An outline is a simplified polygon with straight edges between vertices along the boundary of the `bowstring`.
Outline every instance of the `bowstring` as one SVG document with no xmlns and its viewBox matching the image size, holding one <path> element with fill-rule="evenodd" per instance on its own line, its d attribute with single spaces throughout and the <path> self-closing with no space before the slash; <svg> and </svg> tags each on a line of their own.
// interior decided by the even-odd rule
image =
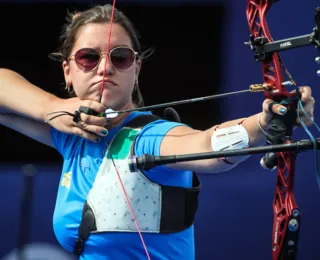
<svg viewBox="0 0 320 260">
<path fill-rule="evenodd" d="M 314 152 L 315 165 L 316 177 L 319 189 L 320 189 L 320 168 L 318 154 L 317 144 L 317 140 L 316 139 L 308 129 L 308 128 L 301 118 L 300 115 L 300 111 L 298 110 L 301 110 L 308 120 L 313 121 L 313 124 L 317 129 L 320 133 L 320 129 L 319 127 L 316 123 L 314 119 L 312 119 L 304 109 L 302 102 L 300 97 L 298 100 L 297 112 L 297 116 L 298 120 L 306 133 L 310 138 L 313 144 Z M 283 69 L 291 82 L 296 86 L 296 82 L 295 81 L 284 64 L 283 60 L 282 59 L 279 54 L 278 55 L 282 69 Z"/>
<path fill-rule="evenodd" d="M 306 117 L 311 121 L 313 121 L 313 124 L 317 129 L 320 133 L 320 129 L 319 127 L 316 123 L 315 120 L 311 119 L 307 112 L 304 110 L 303 105 L 301 99 L 299 99 L 298 102 L 297 116 L 299 121 L 307 134 L 310 138 L 313 144 L 315 160 L 315 163 L 316 177 L 318 184 L 319 189 L 320 187 L 320 172 L 318 155 L 317 142 L 315 138 L 312 134 L 308 129 L 306 125 L 300 117 L 299 109 L 301 109 L 301 110 Z"/>
<path fill-rule="evenodd" d="M 138 223 L 128 196 L 125 187 L 123 183 L 119 172 L 117 168 L 113 158 L 111 154 L 111 159 L 117 175 L 124 195 L 131 214 L 137 230 L 148 260 L 151 260 L 150 256 L 143 237 Z M 103 77 L 102 84 L 100 91 L 100 104 L 102 100 L 102 95 L 103 93 L 105 80 L 106 70 L 107 63 L 109 62 L 110 41 L 111 37 L 112 28 L 114 17 L 114 15 L 116 0 L 113 0 L 111 17 L 110 20 L 110 25 L 108 39 L 107 45 L 106 56 L 104 67 Z"/>
</svg>

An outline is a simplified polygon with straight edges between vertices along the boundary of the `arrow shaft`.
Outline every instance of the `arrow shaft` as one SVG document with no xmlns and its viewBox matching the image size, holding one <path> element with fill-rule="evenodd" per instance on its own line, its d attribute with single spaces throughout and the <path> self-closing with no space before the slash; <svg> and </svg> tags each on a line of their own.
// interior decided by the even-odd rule
<svg viewBox="0 0 320 260">
<path fill-rule="evenodd" d="M 131 109 L 119 111 L 115 111 L 108 113 L 106 113 L 106 115 L 111 114 L 117 113 L 117 114 L 135 111 L 148 110 L 150 110 L 165 107 L 180 105 L 190 103 L 194 103 L 196 102 L 208 100 L 220 98 L 228 96 L 236 95 L 249 92 L 253 92 L 250 90 L 242 90 L 240 91 L 231 92 L 220 94 L 207 96 L 189 99 L 177 101 L 170 102 L 154 105 L 147 106 Z"/>
</svg>

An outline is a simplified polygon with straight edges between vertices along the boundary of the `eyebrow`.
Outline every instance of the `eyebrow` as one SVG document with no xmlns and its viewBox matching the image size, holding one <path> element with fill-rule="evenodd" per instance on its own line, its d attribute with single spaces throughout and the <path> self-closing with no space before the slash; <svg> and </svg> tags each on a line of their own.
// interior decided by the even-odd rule
<svg viewBox="0 0 320 260">
<path fill-rule="evenodd" d="M 121 44 L 119 45 L 110 45 L 110 50 L 111 50 L 118 47 L 125 47 L 134 48 L 129 45 L 125 44 Z M 107 49 L 106 48 L 102 50 L 99 48 L 93 47 L 96 49 L 102 52 L 105 52 Z"/>
</svg>

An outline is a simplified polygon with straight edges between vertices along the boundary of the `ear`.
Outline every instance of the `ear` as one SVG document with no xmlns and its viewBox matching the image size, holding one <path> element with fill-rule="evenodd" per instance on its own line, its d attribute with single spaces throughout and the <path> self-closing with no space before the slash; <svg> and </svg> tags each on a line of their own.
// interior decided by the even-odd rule
<svg viewBox="0 0 320 260">
<path fill-rule="evenodd" d="M 141 68 L 142 64 L 142 62 L 139 58 L 136 62 L 136 78 L 138 78 Z"/>
<path fill-rule="evenodd" d="M 71 82 L 70 66 L 68 62 L 67 61 L 63 61 L 62 66 L 62 70 L 63 68 L 64 74 L 65 82 Z"/>
</svg>

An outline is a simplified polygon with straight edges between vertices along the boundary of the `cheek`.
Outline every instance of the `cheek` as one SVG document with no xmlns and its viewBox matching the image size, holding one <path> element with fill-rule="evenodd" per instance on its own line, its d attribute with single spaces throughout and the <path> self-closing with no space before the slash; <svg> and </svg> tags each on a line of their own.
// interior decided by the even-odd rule
<svg viewBox="0 0 320 260">
<path fill-rule="evenodd" d="M 86 82 L 90 82 L 87 80 L 90 78 L 89 73 L 87 74 L 84 73 L 77 68 L 73 68 L 71 71 L 73 87 L 75 92 L 78 97 L 81 97 L 85 95 L 87 90 L 88 90 L 88 85 L 87 87 Z"/>
<path fill-rule="evenodd" d="M 136 77 L 134 71 L 135 70 L 131 70 L 127 72 L 125 76 L 121 77 L 123 85 L 126 91 L 131 92 L 133 89 L 135 83 Z"/>
</svg>

